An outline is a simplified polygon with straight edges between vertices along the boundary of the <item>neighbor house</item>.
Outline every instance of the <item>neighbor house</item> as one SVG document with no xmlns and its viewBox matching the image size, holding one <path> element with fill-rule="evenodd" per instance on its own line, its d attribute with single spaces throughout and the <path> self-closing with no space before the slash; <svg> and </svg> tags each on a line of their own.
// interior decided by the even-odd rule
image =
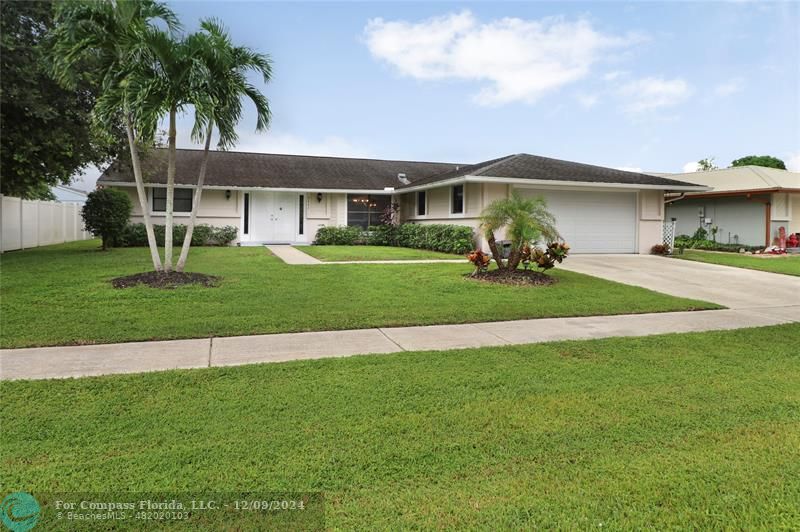
<svg viewBox="0 0 800 532">
<path fill-rule="evenodd" d="M 722 169 L 681 174 L 658 174 L 664 177 L 694 182 L 714 188 L 710 191 L 696 192 L 689 191 L 667 195 L 666 219 L 676 221 L 676 234 L 692 234 L 701 227 L 709 231 L 713 228 L 717 228 L 716 238 L 717 242 L 757 246 L 767 246 L 775 243 L 781 227 L 785 228 L 787 235 L 800 232 L 800 173 L 771 168 L 751 166 Z"/>
<path fill-rule="evenodd" d="M 438 223 L 466 225 L 478 229 L 480 212 L 495 199 L 508 197 L 514 190 L 525 196 L 543 196 L 556 217 L 558 230 L 576 253 L 648 253 L 652 245 L 662 242 L 665 193 L 701 192 L 709 187 L 667 178 L 518 153 L 478 164 L 460 164 L 214 151 L 210 155 L 205 187 L 198 213 L 198 223 L 237 226 L 240 244 L 269 243 L 311 243 L 320 227 L 350 225 L 364 228 L 380 224 L 382 212 L 392 203 L 399 203 L 400 221 L 423 224 Z M 177 169 L 174 205 L 176 223 L 185 223 L 191 209 L 193 191 L 203 155 L 202 151 L 181 149 L 177 153 Z M 155 224 L 163 224 L 166 201 L 166 149 L 152 150 L 143 162 L 149 208 Z M 131 168 L 118 162 L 104 172 L 97 184 L 118 187 L 128 192 L 134 203 L 133 221 L 142 221 Z"/>
</svg>

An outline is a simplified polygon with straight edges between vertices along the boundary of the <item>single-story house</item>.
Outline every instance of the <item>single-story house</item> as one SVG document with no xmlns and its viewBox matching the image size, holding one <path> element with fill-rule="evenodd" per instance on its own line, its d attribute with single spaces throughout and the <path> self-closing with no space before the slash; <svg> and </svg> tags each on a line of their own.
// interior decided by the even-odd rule
<svg viewBox="0 0 800 532">
<path fill-rule="evenodd" d="M 516 154 L 476 164 L 421 162 L 214 151 L 210 154 L 205 188 L 198 213 L 198 223 L 236 226 L 239 230 L 238 243 L 312 243 L 318 229 L 325 226 L 378 226 L 382 211 L 393 202 L 399 203 L 401 222 L 461 224 L 478 228 L 480 212 L 495 199 L 508 197 L 515 190 L 525 195 L 545 197 L 561 234 L 576 253 L 646 253 L 663 239 L 664 193 L 703 192 L 708 187 L 661 177 L 524 154 Z M 201 150 L 180 149 L 177 153 L 176 193 L 174 203 L 176 224 L 187 218 L 192 206 L 192 195 L 203 155 Z M 142 163 L 148 196 L 148 205 L 155 224 L 164 223 L 167 154 L 165 148 L 150 151 Z M 142 221 L 131 167 L 116 162 L 103 173 L 97 184 L 118 187 L 128 192 L 134 204 L 133 221 Z"/>
<path fill-rule="evenodd" d="M 694 182 L 714 188 L 710 191 L 696 192 L 688 191 L 667 195 L 666 218 L 676 220 L 676 234 L 693 234 L 700 226 L 709 231 L 713 227 L 719 228 L 716 236 L 717 242 L 757 246 L 769 246 L 776 242 L 780 227 L 784 227 L 787 234 L 800 233 L 800 173 L 771 168 L 752 166 L 744 166 L 680 174 L 658 174 L 664 177 Z"/>
</svg>

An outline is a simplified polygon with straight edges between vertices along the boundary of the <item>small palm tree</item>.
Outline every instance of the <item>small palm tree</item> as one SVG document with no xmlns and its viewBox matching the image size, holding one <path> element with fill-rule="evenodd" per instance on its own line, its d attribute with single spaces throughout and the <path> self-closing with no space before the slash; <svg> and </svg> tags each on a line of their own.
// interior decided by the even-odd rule
<svg viewBox="0 0 800 532">
<path fill-rule="evenodd" d="M 55 29 L 52 36 L 53 46 L 53 69 L 57 79 L 66 86 L 75 86 L 79 64 L 88 64 L 96 77 L 95 81 L 102 89 L 93 113 L 95 121 L 103 130 L 108 130 L 121 121 L 125 125 L 138 197 L 146 230 L 154 269 L 160 271 L 162 267 L 148 207 L 138 150 L 141 144 L 152 144 L 156 128 L 136 106 L 142 95 L 136 94 L 141 85 L 137 81 L 152 62 L 151 43 L 147 41 L 159 22 L 164 23 L 170 32 L 175 31 L 180 27 L 176 15 L 162 3 L 151 0 L 76 0 L 57 4 Z"/>
<path fill-rule="evenodd" d="M 493 256 L 499 268 L 513 270 L 517 268 L 522 258 L 524 248 L 541 239 L 552 241 L 559 239 L 559 234 L 555 227 L 555 218 L 546 208 L 546 201 L 541 197 L 525 198 L 515 190 L 509 198 L 500 199 L 493 202 L 485 208 L 481 215 L 481 226 Z M 502 256 L 497 248 L 495 232 L 506 228 L 506 236 L 511 242 L 511 249 L 507 265 L 503 261 Z"/>
<path fill-rule="evenodd" d="M 268 129 L 271 116 L 269 103 L 265 96 L 247 80 L 246 74 L 251 71 L 260 74 L 265 84 L 271 80 L 271 62 L 269 56 L 257 53 L 245 47 L 234 46 L 225 28 L 215 20 L 204 20 L 201 24 L 202 31 L 196 36 L 200 54 L 206 66 L 204 79 L 199 79 L 199 86 L 194 89 L 195 123 L 192 134 L 195 141 L 204 141 L 204 153 L 194 197 L 191 214 L 176 270 L 183 271 L 187 260 L 205 179 L 211 139 L 215 126 L 219 132 L 218 148 L 226 149 L 234 145 L 238 138 L 235 128 L 241 118 L 243 96 L 252 101 L 256 109 L 256 132 Z"/>
</svg>

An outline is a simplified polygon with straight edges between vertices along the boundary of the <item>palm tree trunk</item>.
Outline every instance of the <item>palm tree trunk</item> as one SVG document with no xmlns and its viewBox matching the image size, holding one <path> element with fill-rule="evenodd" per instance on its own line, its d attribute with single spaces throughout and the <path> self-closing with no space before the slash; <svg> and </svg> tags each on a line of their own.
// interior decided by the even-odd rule
<svg viewBox="0 0 800 532">
<path fill-rule="evenodd" d="M 126 113 L 126 127 L 136 187 L 141 209 L 154 268 L 157 272 L 163 269 L 153 228 L 149 213 L 149 207 L 143 181 L 140 162 L 138 155 L 132 121 L 130 115 Z"/>
<path fill-rule="evenodd" d="M 521 259 L 521 250 L 518 248 L 512 248 L 508 261 L 507 265 L 507 269 L 511 270 L 515 270 L 518 266 Z"/>
<path fill-rule="evenodd" d="M 167 179 L 165 225 L 165 243 L 164 270 L 168 272 L 172 270 L 173 235 L 174 215 L 174 190 L 176 167 L 176 106 L 172 105 L 169 112 L 168 156 L 168 170 Z"/>
<path fill-rule="evenodd" d="M 505 267 L 502 257 L 497 248 L 496 241 L 493 231 L 487 240 L 494 259 L 497 264 L 499 269 L 504 269 Z"/>
<path fill-rule="evenodd" d="M 205 142 L 203 159 L 201 165 L 196 189 L 194 195 L 191 214 L 187 227 L 180 255 L 176 267 L 176 271 L 183 273 L 188 256 L 196 220 L 196 216 L 199 209 L 206 172 L 210 145 L 213 128 L 213 120 L 209 120 Z"/>
</svg>

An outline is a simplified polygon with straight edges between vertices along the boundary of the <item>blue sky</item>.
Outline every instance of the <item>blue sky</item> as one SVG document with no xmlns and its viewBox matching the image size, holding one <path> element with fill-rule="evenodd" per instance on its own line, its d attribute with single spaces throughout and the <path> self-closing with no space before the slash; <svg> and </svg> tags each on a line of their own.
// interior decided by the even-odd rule
<svg viewBox="0 0 800 532">
<path fill-rule="evenodd" d="M 748 2 L 681 3 L 564 2 L 504 3 L 336 3 L 170 2 L 190 32 L 201 18 L 216 17 L 228 27 L 235 41 L 272 55 L 275 80 L 262 88 L 270 100 L 274 115 L 271 131 L 256 136 L 251 108 L 240 125 L 241 139 L 236 150 L 462 162 L 475 162 L 513 153 L 524 152 L 607 166 L 679 173 L 687 163 L 712 155 L 721 167 L 746 154 L 773 154 L 800 168 L 800 4 Z M 180 122 L 179 145 L 188 147 L 189 115 Z"/>
</svg>

